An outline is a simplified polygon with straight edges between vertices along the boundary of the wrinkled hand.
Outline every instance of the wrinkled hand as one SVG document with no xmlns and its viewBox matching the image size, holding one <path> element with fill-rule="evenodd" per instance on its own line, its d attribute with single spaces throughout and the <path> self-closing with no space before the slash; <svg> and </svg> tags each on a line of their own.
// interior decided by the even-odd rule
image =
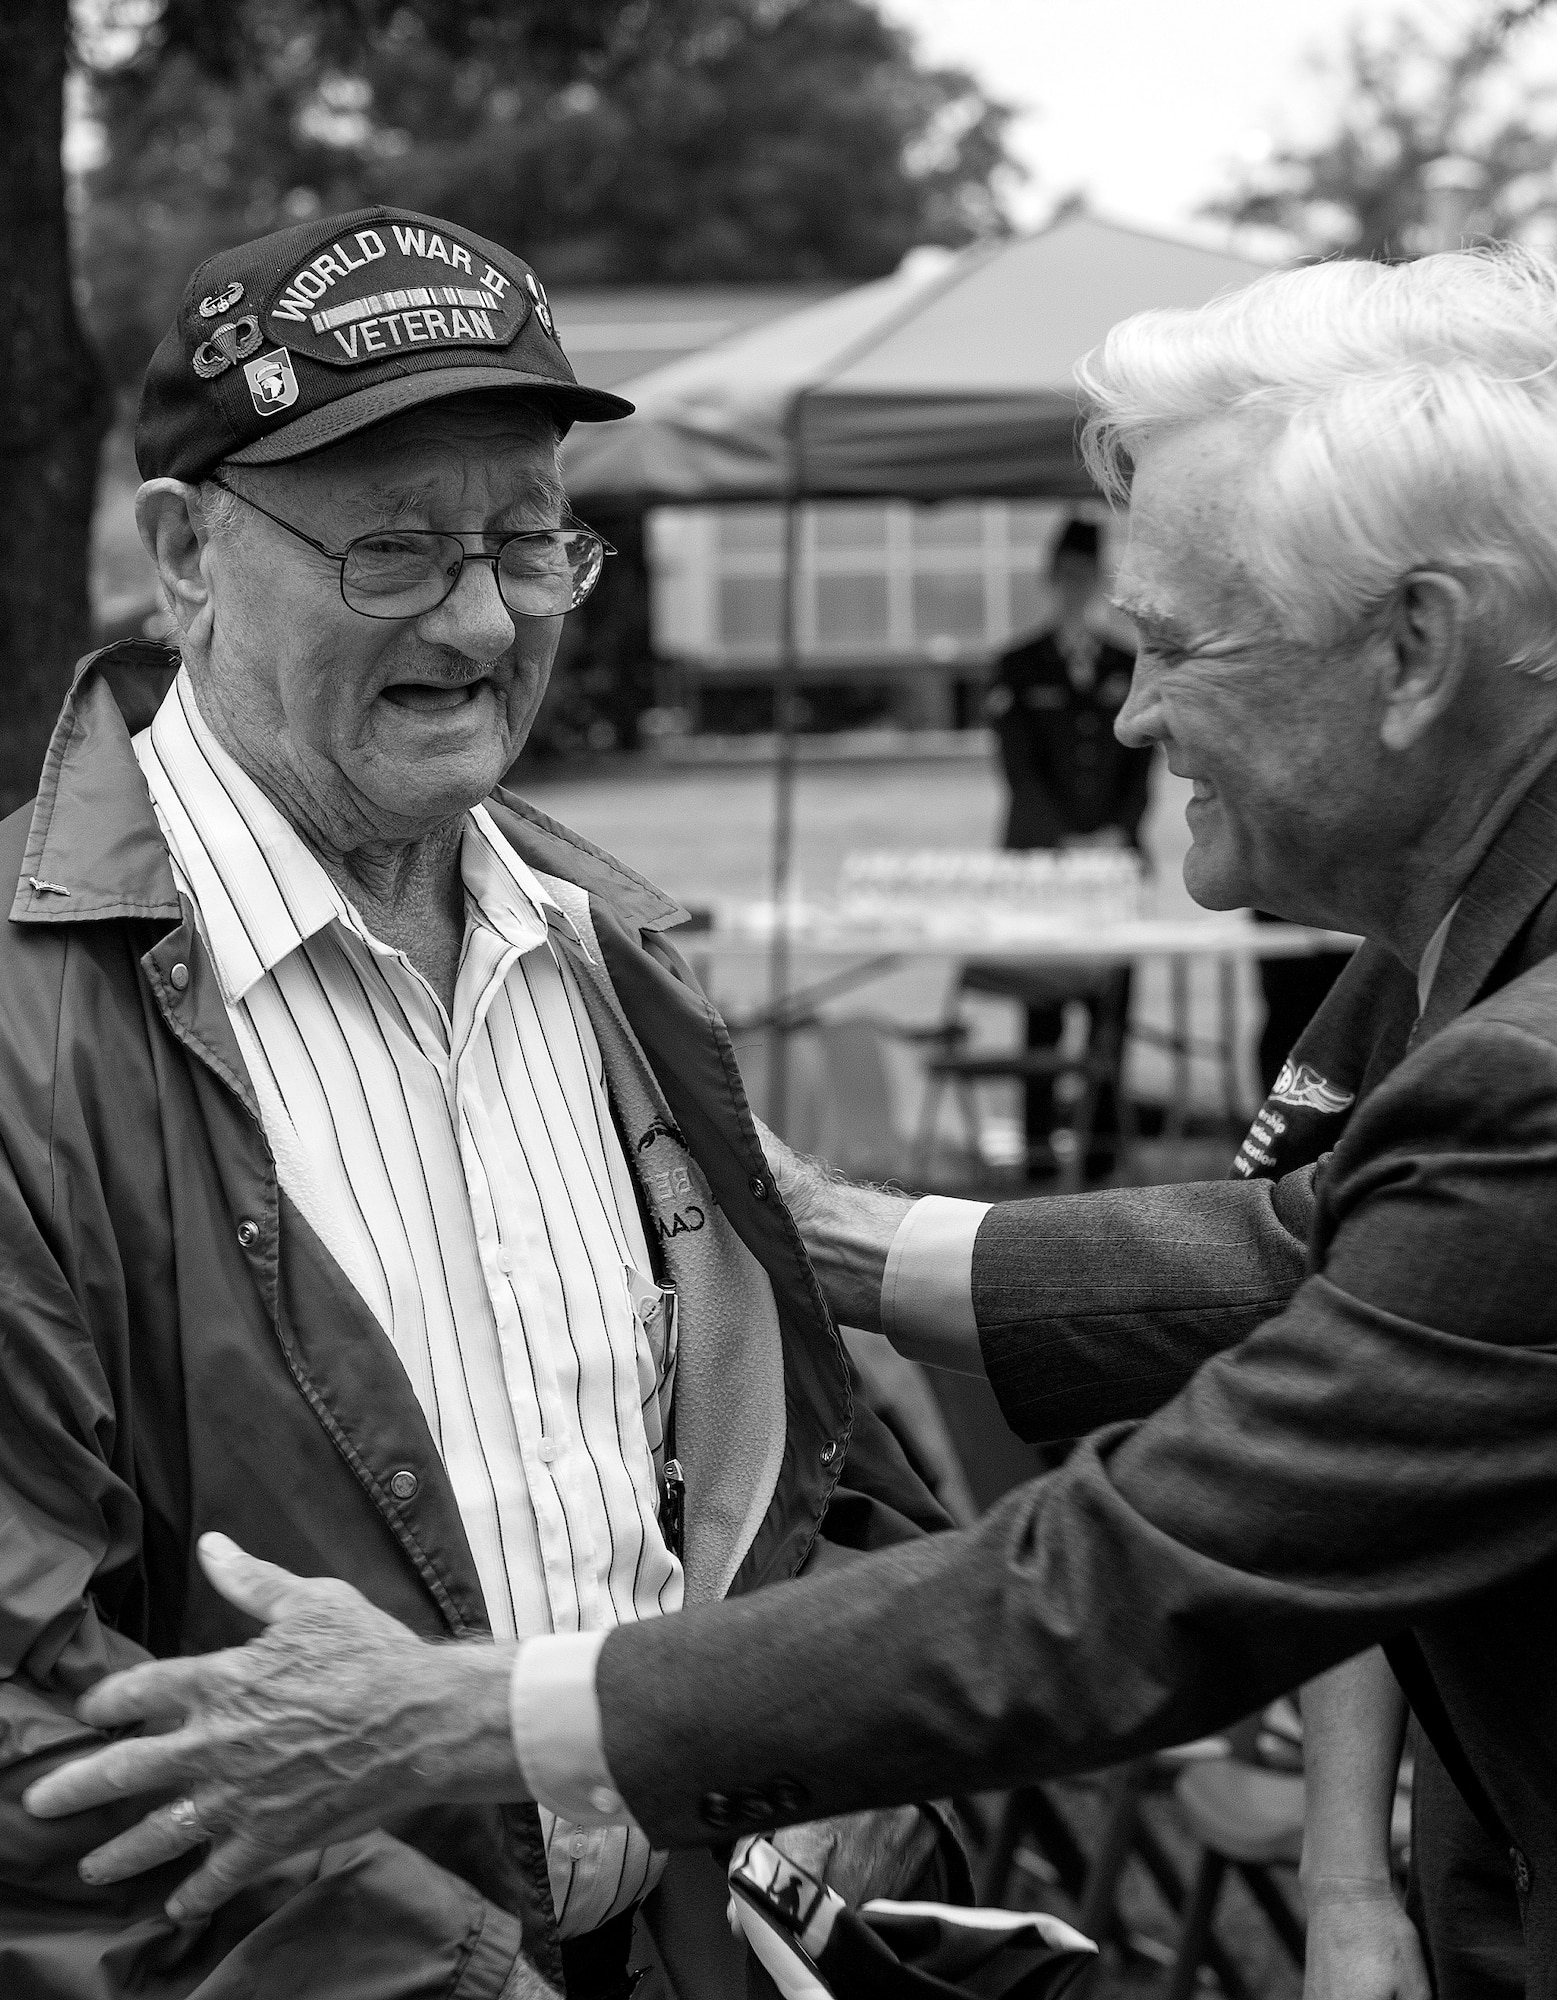
<svg viewBox="0 0 1557 2000">
<path fill-rule="evenodd" d="M 901 1899 L 915 1887 L 937 1852 L 940 1831 L 936 1822 L 914 1805 L 826 1819 L 784 1828 L 772 1836 L 774 1844 L 793 1861 L 836 1891 L 852 1909 L 876 1898 Z"/>
<path fill-rule="evenodd" d="M 115 1882 L 163 1863 L 209 1840 L 211 1852 L 168 1902 L 177 1921 L 205 1917 L 238 1889 L 290 1856 L 367 1831 L 392 1814 L 451 1798 L 518 1799 L 527 1796 L 513 1751 L 507 1698 L 514 1649 L 485 1642 L 435 1644 L 420 1638 L 341 1581 L 301 1578 L 250 1557 L 223 1536 L 207 1534 L 198 1545 L 201 1564 L 220 1594 L 269 1628 L 249 1645 L 217 1653 L 145 1663 L 100 1681 L 77 1705 L 80 1718 L 103 1730 L 145 1723 L 168 1733 L 123 1738 L 52 1772 L 27 1789 L 23 1804 L 38 1817 L 55 1818 L 139 1794 L 182 1795 L 86 1856 L 79 1871 L 92 1884 Z"/>
<path fill-rule="evenodd" d="M 803 1234 L 814 1209 L 827 1200 L 830 1190 L 841 1178 L 818 1161 L 798 1153 L 754 1115 L 754 1124 L 772 1175 L 775 1187 Z"/>
<path fill-rule="evenodd" d="M 757 1129 L 776 1187 L 797 1226 L 831 1310 L 838 1322 L 874 1331 L 880 1328 L 882 1280 L 893 1237 L 913 1201 L 904 1195 L 853 1183 L 819 1163 L 796 1153 L 758 1120 Z"/>
<path fill-rule="evenodd" d="M 1304 2000 L 1431 2000 L 1431 1989 L 1417 1933 L 1388 1883 L 1360 1883 L 1306 1888 L 1307 1932 Z"/>
</svg>

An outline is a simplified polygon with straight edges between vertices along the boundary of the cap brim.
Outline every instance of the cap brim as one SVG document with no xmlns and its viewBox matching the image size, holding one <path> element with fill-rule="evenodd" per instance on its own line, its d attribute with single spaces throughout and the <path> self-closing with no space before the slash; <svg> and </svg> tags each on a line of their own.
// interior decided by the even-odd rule
<svg viewBox="0 0 1557 2000">
<path fill-rule="evenodd" d="M 304 456 L 409 408 L 479 390 L 507 390 L 550 405 L 563 423 L 611 421 L 634 413 L 634 404 L 609 392 L 501 367 L 465 365 L 424 369 L 365 387 L 310 412 L 227 455 L 231 463 L 280 462 Z"/>
</svg>

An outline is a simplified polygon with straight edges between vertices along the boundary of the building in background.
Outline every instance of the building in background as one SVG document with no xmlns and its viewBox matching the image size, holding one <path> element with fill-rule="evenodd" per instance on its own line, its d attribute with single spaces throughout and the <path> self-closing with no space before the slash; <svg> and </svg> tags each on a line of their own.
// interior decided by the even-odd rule
<svg viewBox="0 0 1557 2000">
<path fill-rule="evenodd" d="M 893 502 L 820 503 L 803 509 L 797 619 L 803 683 L 815 707 L 829 689 L 876 690 L 893 718 L 915 726 L 955 727 L 974 722 L 990 664 L 1013 638 L 1042 620 L 1050 544 L 1073 507 L 1054 502 L 974 502 L 929 506 Z M 769 687 L 779 656 L 782 617 L 783 513 L 778 507 L 754 506 L 662 508 L 650 512 L 646 547 L 651 579 L 651 626 L 664 700 L 696 722 L 707 713 L 711 691 Z"/>
</svg>

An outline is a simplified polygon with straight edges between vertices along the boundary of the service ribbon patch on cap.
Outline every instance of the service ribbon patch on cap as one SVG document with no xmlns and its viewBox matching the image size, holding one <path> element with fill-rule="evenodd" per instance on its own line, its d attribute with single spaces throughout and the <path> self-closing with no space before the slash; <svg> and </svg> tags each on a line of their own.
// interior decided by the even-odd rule
<svg viewBox="0 0 1557 2000">
<path fill-rule="evenodd" d="M 340 367 L 377 363 L 393 355 L 451 346 L 506 348 L 518 334 L 536 303 L 525 288 L 453 236 L 420 226 L 392 224 L 346 233 L 299 265 L 289 276 L 265 316 L 271 337 L 299 354 Z"/>
</svg>

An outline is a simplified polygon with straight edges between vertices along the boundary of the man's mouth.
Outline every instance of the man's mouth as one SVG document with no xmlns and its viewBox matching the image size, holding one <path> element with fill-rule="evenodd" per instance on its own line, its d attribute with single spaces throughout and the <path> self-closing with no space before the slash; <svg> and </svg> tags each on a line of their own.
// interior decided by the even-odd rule
<svg viewBox="0 0 1557 2000">
<path fill-rule="evenodd" d="M 408 712 L 427 714 L 453 712 L 470 705 L 490 683 L 493 669 L 489 666 L 473 670 L 469 677 L 461 680 L 407 681 L 391 683 L 382 690 L 383 699 Z"/>
<path fill-rule="evenodd" d="M 1202 801 L 1207 800 L 1215 796 L 1215 788 L 1209 781 L 1201 778 L 1195 778 L 1192 782 L 1192 791 L 1194 799 Z"/>
</svg>

